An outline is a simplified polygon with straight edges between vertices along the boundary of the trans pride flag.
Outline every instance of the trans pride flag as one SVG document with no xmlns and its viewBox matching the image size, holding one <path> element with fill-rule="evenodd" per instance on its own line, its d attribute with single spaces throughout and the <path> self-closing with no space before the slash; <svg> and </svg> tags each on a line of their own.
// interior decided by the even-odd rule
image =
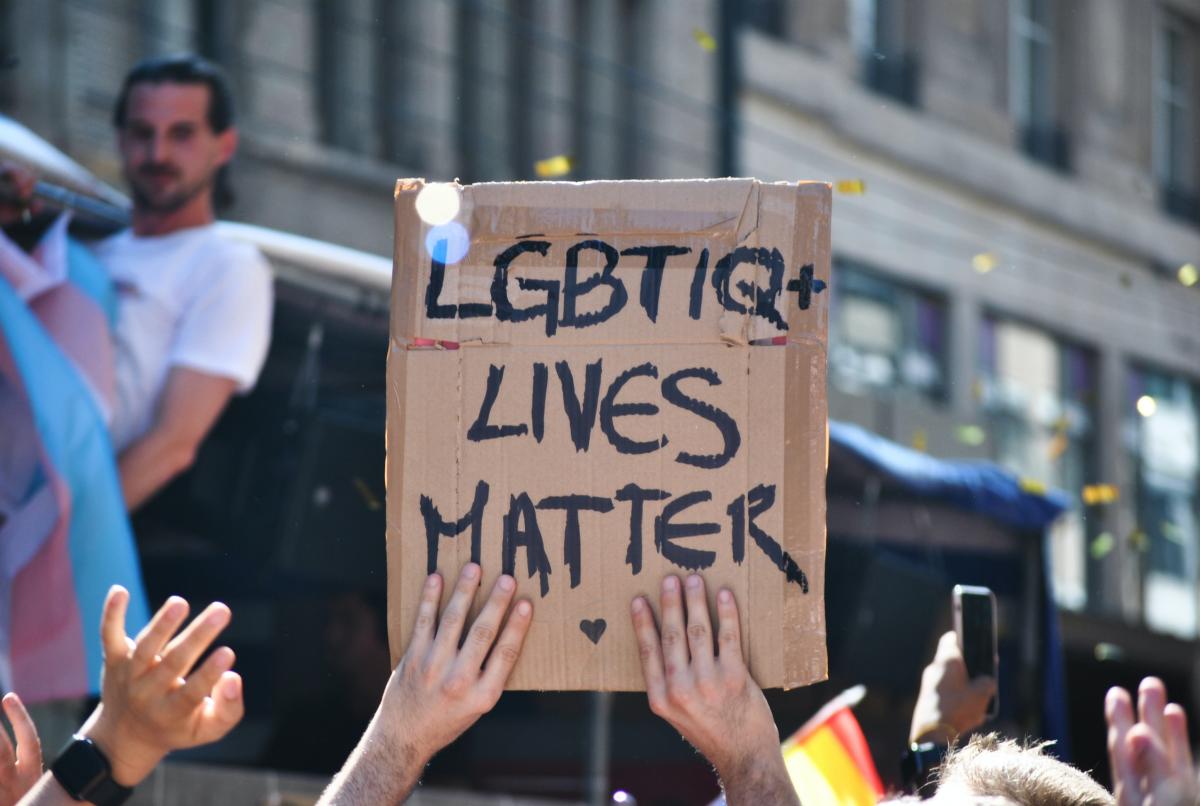
<svg viewBox="0 0 1200 806">
<path fill-rule="evenodd" d="M 29 703 L 98 693 L 101 665 L 99 622 L 104 597 L 112 584 L 120 583 L 132 592 L 127 628 L 136 632 L 149 619 L 132 532 L 126 514 L 106 422 L 111 410 L 113 371 L 110 329 L 115 317 L 115 297 L 105 271 L 85 249 L 66 238 L 66 219 L 59 219 L 30 257 L 0 234 L 0 688 L 16 691 Z"/>
</svg>

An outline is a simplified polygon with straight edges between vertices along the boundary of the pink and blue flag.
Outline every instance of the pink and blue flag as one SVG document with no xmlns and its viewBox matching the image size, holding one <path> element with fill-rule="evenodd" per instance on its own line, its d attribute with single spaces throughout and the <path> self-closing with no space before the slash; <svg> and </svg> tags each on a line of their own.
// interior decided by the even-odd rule
<svg viewBox="0 0 1200 806">
<path fill-rule="evenodd" d="M 101 665 L 99 622 L 104 597 L 112 584 L 122 584 L 132 592 L 127 628 L 138 631 L 149 617 L 132 531 L 126 513 L 107 425 L 111 410 L 113 379 L 111 327 L 115 317 L 115 296 L 105 271 L 88 251 L 68 238 L 64 219 L 49 230 L 32 254 L 26 254 L 0 234 L 0 687 L 18 692 L 29 703 L 98 693 Z"/>
</svg>

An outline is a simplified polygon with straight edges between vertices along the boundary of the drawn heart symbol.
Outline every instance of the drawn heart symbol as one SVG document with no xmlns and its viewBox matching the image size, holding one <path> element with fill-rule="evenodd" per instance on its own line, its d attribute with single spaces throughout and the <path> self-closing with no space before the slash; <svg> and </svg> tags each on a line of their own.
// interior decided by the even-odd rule
<svg viewBox="0 0 1200 806">
<path fill-rule="evenodd" d="M 604 619 L 589 620 L 585 619 L 580 622 L 580 629 L 593 644 L 597 644 L 606 629 L 607 625 Z"/>
</svg>

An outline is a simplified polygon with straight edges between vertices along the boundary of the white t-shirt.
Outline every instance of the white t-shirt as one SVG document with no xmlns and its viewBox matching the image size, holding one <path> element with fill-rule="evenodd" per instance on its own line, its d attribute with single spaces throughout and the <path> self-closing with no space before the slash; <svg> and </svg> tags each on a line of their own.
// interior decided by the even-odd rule
<svg viewBox="0 0 1200 806">
<path fill-rule="evenodd" d="M 272 278 L 268 263 L 255 247 L 220 237 L 214 225 L 190 228 L 163 236 L 137 237 L 128 229 L 96 244 L 92 250 L 108 270 L 116 286 L 119 302 L 115 335 L 116 400 L 111 433 L 118 454 L 145 433 L 153 423 L 171 367 L 180 366 L 235 380 L 240 394 L 253 388 L 265 359 L 270 337 L 272 302 Z"/>
</svg>

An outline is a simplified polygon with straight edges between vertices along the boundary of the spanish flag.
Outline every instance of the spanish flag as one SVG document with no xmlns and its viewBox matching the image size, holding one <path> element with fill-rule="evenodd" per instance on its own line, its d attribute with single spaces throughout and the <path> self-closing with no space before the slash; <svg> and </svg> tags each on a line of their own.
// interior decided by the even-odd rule
<svg viewBox="0 0 1200 806">
<path fill-rule="evenodd" d="M 872 759 L 868 745 L 851 708 L 865 696 L 865 687 L 857 686 L 843 693 L 825 705 L 810 720 L 783 743 L 782 749 L 788 772 L 804 806 L 873 806 L 884 794 L 883 786 Z"/>
</svg>

